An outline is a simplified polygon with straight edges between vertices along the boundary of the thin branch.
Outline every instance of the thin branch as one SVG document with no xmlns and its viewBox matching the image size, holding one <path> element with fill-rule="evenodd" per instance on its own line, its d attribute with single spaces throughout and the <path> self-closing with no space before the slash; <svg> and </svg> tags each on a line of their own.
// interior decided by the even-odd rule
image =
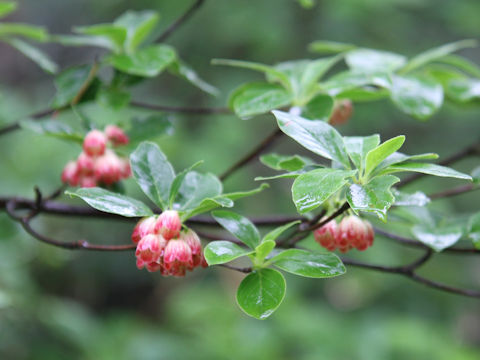
<svg viewBox="0 0 480 360">
<path fill-rule="evenodd" d="M 181 16 L 173 23 L 158 37 L 156 41 L 159 42 L 164 42 L 174 31 L 191 17 L 203 4 L 205 0 L 196 0 L 190 8 Z"/>
<path fill-rule="evenodd" d="M 167 106 L 162 105 L 150 104 L 138 101 L 131 101 L 130 106 L 152 110 L 157 111 L 176 113 L 196 114 L 200 115 L 205 114 L 205 115 L 216 114 L 229 114 L 231 113 L 230 109 L 223 107 L 214 108 L 196 107 Z"/>
<path fill-rule="evenodd" d="M 218 178 L 223 181 L 227 179 L 231 175 L 242 167 L 247 164 L 254 159 L 269 147 L 276 139 L 282 135 L 282 131 L 278 128 L 277 128 L 269 135 L 258 145 L 250 152 L 233 165 Z"/>
<path fill-rule="evenodd" d="M 37 112 L 25 117 L 31 119 L 35 120 L 39 120 L 45 117 L 53 114 L 56 110 L 54 109 L 48 109 Z M 17 121 L 0 129 L 0 136 L 4 135 L 13 131 L 20 129 L 20 121 Z"/>
<path fill-rule="evenodd" d="M 232 270 L 239 272 L 245 273 L 247 274 L 253 271 L 251 267 L 240 268 L 236 267 L 226 264 L 220 264 L 217 266 L 219 266 Z"/>
<path fill-rule="evenodd" d="M 460 186 L 435 193 L 428 195 L 429 198 L 433 200 L 443 198 L 456 196 L 462 194 L 480 189 L 480 186 L 472 184 L 468 184 L 466 185 Z"/>
</svg>

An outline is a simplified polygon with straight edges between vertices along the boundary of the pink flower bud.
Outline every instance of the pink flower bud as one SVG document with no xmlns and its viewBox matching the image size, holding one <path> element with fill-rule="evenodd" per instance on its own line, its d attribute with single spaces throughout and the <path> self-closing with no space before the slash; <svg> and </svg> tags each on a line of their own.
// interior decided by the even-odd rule
<svg viewBox="0 0 480 360">
<path fill-rule="evenodd" d="M 122 178 L 127 178 L 131 176 L 131 169 L 130 164 L 128 159 L 124 158 L 120 158 L 121 166 L 121 174 Z"/>
<path fill-rule="evenodd" d="M 370 246 L 372 245 L 374 236 L 373 229 L 370 223 L 361 219 L 357 216 L 351 215 L 342 219 L 339 226 L 339 235 L 337 238 L 337 245 L 340 249 L 340 251 L 345 252 L 353 248 L 355 248 L 360 251 L 366 250 Z"/>
<path fill-rule="evenodd" d="M 71 161 L 67 163 L 62 172 L 61 179 L 63 183 L 67 183 L 72 186 L 77 186 L 79 182 L 79 178 L 78 171 L 77 163 L 75 161 Z"/>
<path fill-rule="evenodd" d="M 83 143 L 83 148 L 86 154 L 90 156 L 99 156 L 104 154 L 106 146 L 107 139 L 103 132 L 96 130 L 91 130 L 86 136 Z"/>
<path fill-rule="evenodd" d="M 329 120 L 330 124 L 335 126 L 340 125 L 347 123 L 349 119 L 353 113 L 353 104 L 351 100 L 347 99 L 343 99 L 336 102 L 332 113 Z"/>
<path fill-rule="evenodd" d="M 332 220 L 314 231 L 314 235 L 315 241 L 325 248 L 330 251 L 334 251 L 337 245 L 336 240 L 338 233 L 338 227 L 336 221 Z"/>
<path fill-rule="evenodd" d="M 178 237 L 180 233 L 181 227 L 181 221 L 177 211 L 171 210 L 167 210 L 160 214 L 158 218 L 157 222 L 155 226 L 155 232 L 160 234 L 167 240 Z"/>
<path fill-rule="evenodd" d="M 110 140 L 115 146 L 124 145 L 125 145 L 129 143 L 129 139 L 128 137 L 123 130 L 118 127 L 114 125 L 108 125 L 105 129 L 105 133 L 109 141 Z"/>
<path fill-rule="evenodd" d="M 203 253 L 201 242 L 198 236 L 193 230 L 189 229 L 188 231 L 182 233 L 180 237 L 185 241 L 190 248 L 192 254 L 193 268 L 206 264 Z"/>
<path fill-rule="evenodd" d="M 137 267 L 140 266 L 142 267 L 148 263 L 157 262 L 159 261 L 163 253 L 166 244 L 166 240 L 160 235 L 149 234 L 145 236 L 138 242 L 135 254 L 137 258 Z"/>
<path fill-rule="evenodd" d="M 95 177 L 82 175 L 80 178 L 80 187 L 87 188 L 93 187 L 97 186 L 97 183 Z"/>
<path fill-rule="evenodd" d="M 100 157 L 96 160 L 95 169 L 95 175 L 98 181 L 100 181 L 108 185 L 117 182 L 121 179 L 122 169 L 122 164 L 120 160 L 116 154 L 112 150 L 107 150 L 104 155 Z"/>
<path fill-rule="evenodd" d="M 134 243 L 138 243 L 141 239 L 147 235 L 152 234 L 154 233 L 154 229 L 156 222 L 156 217 L 154 216 L 149 216 L 151 217 L 146 217 L 140 220 L 135 227 L 133 231 L 131 236 L 132 240 Z"/>
<path fill-rule="evenodd" d="M 77 163 L 79 173 L 87 175 L 92 175 L 94 174 L 95 162 L 94 158 L 91 157 L 84 152 L 83 152 L 78 156 Z"/>
<path fill-rule="evenodd" d="M 169 275 L 178 276 L 184 276 L 187 269 L 193 269 L 193 262 L 191 250 L 187 243 L 182 239 L 173 239 L 168 242 L 164 253 L 163 262 L 165 270 Z"/>
</svg>

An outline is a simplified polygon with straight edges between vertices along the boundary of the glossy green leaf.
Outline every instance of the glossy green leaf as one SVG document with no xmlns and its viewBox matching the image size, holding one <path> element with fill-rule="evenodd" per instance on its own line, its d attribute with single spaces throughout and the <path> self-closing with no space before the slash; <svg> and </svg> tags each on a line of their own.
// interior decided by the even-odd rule
<svg viewBox="0 0 480 360">
<path fill-rule="evenodd" d="M 375 148 L 380 144 L 380 137 L 377 133 L 373 135 L 364 137 L 354 136 L 356 137 L 345 137 L 343 138 L 346 149 L 349 156 L 352 161 L 357 168 L 361 169 L 365 169 L 365 160 L 368 153 Z"/>
<path fill-rule="evenodd" d="M 282 131 L 307 149 L 319 155 L 329 159 L 334 160 L 342 164 L 345 168 L 350 168 L 350 164 L 341 135 L 333 127 L 322 121 L 312 121 L 289 113 L 278 111 L 271 111 L 277 119 L 278 125 Z"/>
<path fill-rule="evenodd" d="M 19 23 L 0 23 L 0 37 L 9 36 L 7 37 L 14 36 L 19 36 L 36 41 L 43 42 L 48 41 L 48 34 L 45 28 L 42 27 Z"/>
<path fill-rule="evenodd" d="M 116 51 L 115 45 L 107 38 L 99 36 L 74 35 L 51 35 L 50 38 L 51 41 L 59 43 L 65 46 L 76 46 L 80 47 L 89 46 L 100 47 L 108 49 L 114 51 Z"/>
<path fill-rule="evenodd" d="M 425 160 L 432 160 L 438 158 L 438 154 L 434 153 L 427 153 L 412 155 L 407 155 L 399 152 L 395 152 L 390 155 L 378 165 L 375 171 L 376 172 L 392 165 L 408 161 Z"/>
<path fill-rule="evenodd" d="M 282 155 L 274 153 L 264 155 L 260 156 L 260 161 L 265 165 L 275 170 L 297 171 L 303 168 L 308 164 L 308 165 L 314 162 L 310 159 L 297 155 L 290 156 L 286 155 Z"/>
<path fill-rule="evenodd" d="M 456 67 L 456 68 L 476 77 L 480 79 L 480 67 L 476 64 L 465 58 L 457 55 L 452 54 L 439 58 L 438 61 Z"/>
<path fill-rule="evenodd" d="M 330 95 L 319 94 L 311 99 L 302 109 L 302 116 L 308 119 L 328 121 L 333 110 L 334 104 L 334 100 Z"/>
<path fill-rule="evenodd" d="M 131 122 L 131 125 L 127 132 L 130 140 L 130 143 L 134 144 L 144 140 L 144 139 L 148 138 L 152 139 L 159 136 L 164 134 L 171 135 L 173 132 L 173 128 L 172 124 L 167 115 L 159 113 L 141 117 L 134 117 Z"/>
<path fill-rule="evenodd" d="M 269 112 L 271 110 L 281 108 L 290 104 L 292 100 L 291 94 L 280 85 L 262 82 L 246 83 L 233 91 L 229 98 L 229 107 L 233 109 L 238 116 L 244 119 L 248 118 L 252 116 Z"/>
<path fill-rule="evenodd" d="M 305 213 L 314 209 L 321 205 L 331 196 L 343 188 L 348 183 L 347 178 L 355 175 L 356 171 L 350 171 L 331 169 L 317 169 L 301 175 L 294 181 L 292 188 L 292 197 L 297 209 L 301 213 Z"/>
<path fill-rule="evenodd" d="M 463 40 L 461 41 L 455 42 L 443 45 L 426 51 L 410 59 L 406 66 L 402 70 L 403 73 L 411 72 L 411 71 L 445 56 L 464 48 L 474 47 L 478 44 L 476 40 Z"/>
<path fill-rule="evenodd" d="M 81 90 L 86 82 L 92 69 L 92 66 L 86 65 L 72 67 L 63 71 L 57 75 L 54 81 L 56 89 L 56 93 L 52 101 L 52 108 L 60 108 L 69 105 L 75 98 Z M 90 100 L 95 97 L 99 89 L 100 84 L 98 79 L 94 79 L 90 84 L 88 88 L 84 93 L 82 97 L 82 101 Z"/>
<path fill-rule="evenodd" d="M 352 70 L 356 71 L 369 73 L 382 72 L 392 72 L 404 66 L 406 62 L 406 57 L 393 53 L 384 51 L 369 49 L 356 49 L 348 52 L 345 56 L 345 60 L 347 64 Z"/>
<path fill-rule="evenodd" d="M 298 220 L 297 221 L 293 221 L 282 226 L 276 228 L 268 233 L 263 237 L 262 242 L 269 241 L 273 241 L 277 239 L 280 235 L 293 226 L 300 223 L 302 221 Z"/>
<path fill-rule="evenodd" d="M 356 46 L 352 44 L 330 41 L 323 40 L 321 41 L 315 41 L 309 45 L 309 50 L 313 52 L 324 54 L 334 54 L 344 52 L 355 49 Z"/>
<path fill-rule="evenodd" d="M 234 206 L 233 200 L 227 197 L 221 195 L 213 198 L 209 198 L 202 200 L 200 204 L 196 207 L 181 214 L 181 218 L 183 222 L 184 221 L 194 216 L 211 211 L 220 207 L 230 208 Z"/>
<path fill-rule="evenodd" d="M 98 38 L 100 38 L 104 41 L 108 42 L 108 47 L 116 52 L 120 52 L 122 49 L 127 37 L 127 32 L 125 28 L 121 26 L 113 24 L 99 24 L 97 25 L 88 26 L 80 27 L 75 27 L 74 30 L 77 33 Z"/>
<path fill-rule="evenodd" d="M 56 73 L 58 70 L 58 65 L 49 58 L 49 56 L 37 48 L 33 46 L 28 43 L 16 38 L 15 38 L 5 40 L 8 43 L 34 62 L 42 69 L 46 72 L 52 74 Z"/>
<path fill-rule="evenodd" d="M 205 199 L 210 198 L 214 198 L 222 193 L 222 184 L 216 176 L 210 173 L 203 174 L 195 171 L 188 171 L 186 174 L 178 190 L 178 194 L 176 197 L 175 207 L 182 211 L 194 209 Z"/>
<path fill-rule="evenodd" d="M 81 144 L 83 143 L 84 135 L 74 131 L 71 127 L 57 120 L 44 120 L 40 122 L 33 120 L 24 120 L 20 122 L 20 126 L 24 129 L 28 129 L 37 133 L 65 140 L 73 141 Z"/>
<path fill-rule="evenodd" d="M 360 211 L 371 212 L 375 213 L 382 221 L 386 221 L 387 217 L 387 212 L 390 207 L 394 203 L 395 199 L 391 191 L 391 186 L 399 181 L 397 177 L 389 175 L 377 176 L 365 185 L 355 184 L 351 184 L 347 192 L 347 200 L 352 210 L 356 212 Z"/>
<path fill-rule="evenodd" d="M 449 82 L 446 90 L 448 97 L 456 101 L 463 102 L 467 102 L 480 99 L 480 79 L 454 79 Z"/>
<path fill-rule="evenodd" d="M 174 179 L 175 175 L 174 171 L 171 165 L 168 161 L 166 157 L 155 143 L 149 142 L 142 142 L 130 156 L 130 162 L 133 175 L 136 181 L 145 194 L 157 205 L 164 211 L 167 207 L 170 187 Z"/>
<path fill-rule="evenodd" d="M 219 224 L 241 241 L 248 246 L 253 249 L 260 243 L 260 235 L 256 227 L 246 218 L 236 213 L 228 211 L 222 210 L 212 212 L 212 215 Z"/>
<path fill-rule="evenodd" d="M 276 245 L 275 241 L 271 240 L 266 240 L 264 239 L 255 249 L 255 258 L 256 258 L 258 262 L 260 262 L 264 260 L 266 256 L 268 256 L 275 247 Z"/>
<path fill-rule="evenodd" d="M 154 77 L 158 75 L 176 59 L 176 53 L 172 48 L 166 45 L 152 45 L 141 49 L 132 54 L 122 54 L 112 55 L 108 60 L 114 68 L 128 74 L 146 77 Z"/>
<path fill-rule="evenodd" d="M 434 164 L 424 163 L 413 163 L 407 162 L 390 166 L 381 172 L 382 174 L 400 172 L 406 171 L 423 173 L 425 174 L 442 177 L 449 177 L 463 179 L 468 180 L 472 180 L 471 176 L 457 171 L 450 168 Z"/>
<path fill-rule="evenodd" d="M 367 176 L 384 160 L 389 156 L 398 150 L 403 144 L 405 140 L 405 136 L 401 135 L 386 141 L 380 145 L 373 149 L 368 152 L 365 159 L 365 176 Z"/>
<path fill-rule="evenodd" d="M 337 276 L 344 274 L 346 270 L 341 260 L 334 253 L 314 253 L 309 251 L 297 249 L 290 249 L 282 252 L 272 258 L 269 262 L 280 269 L 296 275 L 313 278 L 327 278 Z"/>
<path fill-rule="evenodd" d="M 17 3 L 9 1 L 4 1 L 0 2 L 0 17 L 3 17 L 16 10 L 17 6 Z"/>
<path fill-rule="evenodd" d="M 248 315 L 261 320 L 265 319 L 271 315 L 279 306 L 283 300 L 286 290 L 286 283 L 282 274 L 276 270 L 270 269 L 263 269 L 252 272 L 245 277 L 239 286 L 236 297 L 238 305 Z"/>
<path fill-rule="evenodd" d="M 254 189 L 246 191 L 240 191 L 222 194 L 222 196 L 226 197 L 232 200 L 236 200 L 241 198 L 250 196 L 255 195 L 264 190 L 270 187 L 267 183 L 263 183 L 258 187 Z"/>
<path fill-rule="evenodd" d="M 129 10 L 115 20 L 114 24 L 125 28 L 127 32 L 127 36 L 125 46 L 125 50 L 128 52 L 133 52 L 146 38 L 151 32 L 159 20 L 159 15 L 154 11 L 144 10 L 146 11 L 135 11 Z"/>
<path fill-rule="evenodd" d="M 472 241 L 476 249 L 480 249 L 480 213 L 479 213 L 472 215 L 469 219 L 467 227 L 467 234 L 468 236 Z"/>
<path fill-rule="evenodd" d="M 403 192 L 393 189 L 392 192 L 395 198 L 394 206 L 424 206 L 428 204 L 431 200 L 422 192 L 418 191 L 414 193 L 407 193 Z"/>
<path fill-rule="evenodd" d="M 215 265 L 226 263 L 243 256 L 246 256 L 253 253 L 253 251 L 248 249 L 243 248 L 236 244 L 232 242 L 228 241 L 212 241 L 205 247 L 204 252 L 205 259 L 210 266 Z"/>
<path fill-rule="evenodd" d="M 172 183 L 170 188 L 169 199 L 169 206 L 172 207 L 177 196 L 179 192 L 180 188 L 188 173 L 194 169 L 196 167 L 203 163 L 203 160 L 202 160 L 195 163 L 191 166 L 178 174 L 176 176 Z"/>
<path fill-rule="evenodd" d="M 338 92 L 335 99 L 348 99 L 355 103 L 364 102 L 370 102 L 379 100 L 384 99 L 389 97 L 390 92 L 386 89 L 379 88 L 378 86 L 363 86 L 365 87 L 348 89 Z"/>
<path fill-rule="evenodd" d="M 153 215 L 153 213 L 149 207 L 140 201 L 129 197 L 100 188 L 80 188 L 74 192 L 66 191 L 65 194 L 78 197 L 82 199 L 95 209 L 105 212 L 120 215 L 126 217 L 141 217 Z"/>
<path fill-rule="evenodd" d="M 331 96 L 336 97 L 343 93 L 368 86 L 374 86 L 378 92 L 378 87 L 386 88 L 390 88 L 390 79 L 387 73 L 373 73 L 357 72 L 350 70 L 335 74 L 326 81 L 320 84 L 320 90 L 327 93 Z"/>
<path fill-rule="evenodd" d="M 425 120 L 434 114 L 441 106 L 443 102 L 443 90 L 441 85 L 431 80 L 416 78 L 418 77 L 405 77 L 392 75 L 392 84 L 390 89 L 391 93 L 391 100 L 404 112 L 420 120 Z"/>
<path fill-rule="evenodd" d="M 105 89 L 101 89 L 98 94 L 98 98 L 97 99 L 98 103 L 104 106 L 113 110 L 119 110 L 125 107 L 129 104 L 131 96 L 129 92 L 116 88 L 109 88 Z"/>
<path fill-rule="evenodd" d="M 472 180 L 474 183 L 475 184 L 480 184 L 480 166 L 475 168 L 474 168 L 471 173 Z"/>
<path fill-rule="evenodd" d="M 200 78 L 198 74 L 188 65 L 183 62 L 178 58 L 170 64 L 168 70 L 173 74 L 182 78 L 186 80 L 203 91 L 210 94 L 215 96 L 219 94 L 219 92 L 217 88 Z"/>
<path fill-rule="evenodd" d="M 271 66 L 266 65 L 264 64 L 251 62 L 234 60 L 224 59 L 213 59 L 211 63 L 214 65 L 223 65 L 244 68 L 264 73 L 266 75 L 268 74 L 269 78 L 273 81 L 278 82 L 283 85 L 284 89 L 290 89 L 290 83 L 287 75 Z"/>
<path fill-rule="evenodd" d="M 453 245 L 459 241 L 463 234 L 462 228 L 458 226 L 453 226 L 443 227 L 419 224 L 412 227 L 412 232 L 416 239 L 438 252 Z"/>
</svg>

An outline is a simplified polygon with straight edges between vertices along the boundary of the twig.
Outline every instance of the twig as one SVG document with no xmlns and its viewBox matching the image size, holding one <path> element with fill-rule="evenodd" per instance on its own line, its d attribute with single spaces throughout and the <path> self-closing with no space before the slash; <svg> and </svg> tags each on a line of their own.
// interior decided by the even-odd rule
<svg viewBox="0 0 480 360">
<path fill-rule="evenodd" d="M 236 267 L 226 264 L 219 264 L 219 266 L 232 270 L 239 272 L 245 273 L 249 274 L 248 273 L 252 272 L 252 268 L 250 267 L 240 268 Z"/>
<path fill-rule="evenodd" d="M 203 4 L 205 0 L 196 0 L 190 8 L 181 16 L 173 23 L 158 37 L 156 41 L 159 42 L 164 42 L 173 32 L 193 15 Z"/>
<path fill-rule="evenodd" d="M 480 186 L 471 184 L 467 184 L 469 185 L 465 185 L 442 191 L 428 195 L 429 198 L 433 200 L 443 198 L 456 196 L 462 194 L 480 189 Z"/>
<path fill-rule="evenodd" d="M 53 109 L 48 109 L 37 112 L 25 117 L 25 118 L 29 118 L 35 120 L 39 120 L 54 113 L 57 110 Z M 20 121 L 17 121 L 0 129 L 0 136 L 4 135 L 10 132 L 20 129 Z"/>
<path fill-rule="evenodd" d="M 228 108 L 222 107 L 215 108 L 197 107 L 168 106 L 152 104 L 150 104 L 138 101 L 133 101 L 129 104 L 134 107 L 147 109 L 157 111 L 177 113 L 196 114 L 202 115 L 203 114 L 207 115 L 214 114 L 229 114 L 232 112 Z"/>
<path fill-rule="evenodd" d="M 271 145 L 276 139 L 282 135 L 282 131 L 278 128 L 269 135 L 257 146 L 250 152 L 233 165 L 218 178 L 223 181 L 227 179 L 231 175 L 242 167 L 247 164 L 259 155 Z"/>
</svg>

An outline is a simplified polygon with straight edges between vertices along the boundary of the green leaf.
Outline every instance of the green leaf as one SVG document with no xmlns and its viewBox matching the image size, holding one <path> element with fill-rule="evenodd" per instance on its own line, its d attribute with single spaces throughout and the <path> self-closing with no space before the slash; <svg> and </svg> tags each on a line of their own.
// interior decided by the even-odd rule
<svg viewBox="0 0 480 360">
<path fill-rule="evenodd" d="M 302 74 L 300 81 L 301 93 L 302 97 L 307 96 L 307 97 L 313 92 L 318 81 L 343 57 L 338 55 L 336 56 L 310 61 L 307 64 Z"/>
<path fill-rule="evenodd" d="M 244 68 L 252 70 L 261 72 L 268 76 L 273 81 L 278 82 L 283 85 L 284 89 L 290 90 L 290 83 L 287 75 L 271 66 L 259 63 L 243 61 L 224 59 L 214 59 L 210 62 L 214 65 L 223 65 Z"/>
<path fill-rule="evenodd" d="M 37 48 L 19 39 L 13 38 L 9 39 L 4 40 L 12 46 L 22 53 L 27 57 L 38 65 L 42 69 L 46 72 L 53 74 L 58 71 L 58 65 L 50 59 L 47 55 Z"/>
<path fill-rule="evenodd" d="M 391 93 L 391 100 L 404 112 L 420 120 L 424 120 L 433 115 L 441 106 L 443 102 L 443 90 L 441 85 L 431 80 L 417 78 L 412 76 L 406 77 L 392 75 L 392 84 L 390 89 Z"/>
<path fill-rule="evenodd" d="M 145 39 L 152 31 L 159 20 L 159 16 L 157 12 L 148 10 L 144 11 L 135 11 L 129 10 L 115 20 L 114 24 L 125 28 L 127 32 L 127 37 L 124 49 L 128 52 L 133 52 Z"/>
<path fill-rule="evenodd" d="M 441 227 L 421 224 L 417 224 L 412 228 L 412 232 L 416 239 L 438 252 L 453 245 L 459 241 L 463 234 L 461 227 L 455 226 Z"/>
<path fill-rule="evenodd" d="M 248 249 L 243 248 L 236 244 L 232 242 L 228 241 L 215 241 L 211 242 L 205 247 L 204 252 L 205 259 L 210 266 L 215 265 L 226 263 L 240 257 L 249 255 L 253 253 L 253 251 Z"/>
<path fill-rule="evenodd" d="M 161 135 L 166 134 L 171 135 L 173 132 L 173 128 L 172 124 L 167 115 L 158 113 L 150 115 L 141 117 L 134 117 L 131 122 L 131 126 L 127 132 L 131 143 L 137 143 L 144 140 L 148 138 L 152 139 Z"/>
<path fill-rule="evenodd" d="M 402 70 L 402 73 L 410 72 L 422 66 L 439 59 L 449 54 L 464 48 L 474 47 L 478 44 L 476 40 L 464 40 L 460 41 L 447 44 L 431 49 L 419 54 L 411 59 Z"/>
<path fill-rule="evenodd" d="M 35 41 L 44 42 L 48 40 L 48 34 L 45 28 L 37 26 L 33 26 L 28 24 L 14 23 L 0 23 L 0 37 L 6 36 L 10 37 L 11 35 L 24 37 Z"/>
<path fill-rule="evenodd" d="M 269 263 L 273 263 L 273 265 L 283 270 L 296 275 L 313 278 L 327 278 L 337 276 L 344 274 L 346 270 L 341 260 L 334 253 L 314 253 L 309 251 L 297 249 L 289 249 L 282 252 L 269 260 Z"/>
<path fill-rule="evenodd" d="M 99 24 L 97 25 L 88 26 L 82 27 L 75 27 L 74 30 L 77 33 L 90 36 L 97 38 L 100 38 L 107 43 L 108 43 L 108 47 L 116 52 L 120 52 L 122 49 L 127 37 L 127 32 L 124 27 L 112 24 Z"/>
<path fill-rule="evenodd" d="M 116 69 L 129 74 L 147 77 L 154 77 L 158 75 L 176 59 L 176 53 L 172 48 L 166 45 L 152 45 L 141 49 L 132 54 L 122 54 L 112 55 L 108 60 L 112 65 Z"/>
<path fill-rule="evenodd" d="M 345 56 L 345 60 L 347 64 L 352 70 L 366 73 L 385 72 L 392 72 L 404 66 L 407 58 L 401 55 L 389 52 L 370 49 L 356 49 L 348 52 Z"/>
<path fill-rule="evenodd" d="M 274 153 L 273 153 L 260 156 L 260 161 L 265 165 L 275 170 L 279 170 L 294 171 L 302 169 L 308 164 L 308 165 L 313 163 L 313 161 L 307 158 L 297 155 L 290 156 L 286 155 L 281 155 Z"/>
<path fill-rule="evenodd" d="M 174 171 L 171 165 L 168 161 L 166 157 L 155 143 L 149 142 L 142 142 L 130 156 L 130 162 L 133 175 L 136 181 L 145 194 L 157 205 L 164 211 L 167 207 L 170 187 L 174 179 L 175 175 Z"/>
<path fill-rule="evenodd" d="M 362 102 L 369 102 L 383 99 L 389 97 L 390 92 L 386 89 L 382 89 L 375 86 L 364 86 L 366 87 L 359 88 L 347 89 L 343 91 L 338 92 L 335 99 L 348 99 L 355 103 Z"/>
<path fill-rule="evenodd" d="M 377 172 L 392 165 L 408 161 L 425 160 L 430 160 L 438 158 L 438 154 L 434 153 L 426 153 L 414 155 L 407 155 L 399 152 L 395 152 L 390 155 L 384 160 L 379 164 L 375 170 Z"/>
<path fill-rule="evenodd" d="M 149 207 L 140 201 L 129 197 L 100 188 L 80 188 L 74 192 L 66 191 L 65 194 L 78 197 L 82 199 L 94 208 L 101 211 L 120 215 L 126 217 L 141 217 L 153 215 L 153 213 Z"/>
<path fill-rule="evenodd" d="M 240 215 L 233 212 L 222 210 L 212 212 L 212 215 L 219 224 L 241 241 L 248 246 L 253 249 L 260 243 L 260 235 L 256 227 L 246 218 Z"/>
<path fill-rule="evenodd" d="M 4 17 L 10 13 L 16 10 L 17 6 L 18 5 L 14 2 L 7 1 L 4 1 L 0 2 L 0 17 Z"/>
<path fill-rule="evenodd" d="M 275 241 L 271 240 L 263 240 L 255 249 L 255 257 L 257 262 L 259 263 L 263 262 L 263 261 L 267 255 L 271 253 L 271 251 L 275 248 L 276 244 Z"/>
<path fill-rule="evenodd" d="M 229 98 L 229 107 L 241 118 L 246 119 L 252 116 L 268 112 L 273 109 L 277 109 L 289 105 L 292 100 L 291 94 L 280 85 L 261 82 L 256 82 L 252 83 L 246 83 L 233 91 Z"/>
<path fill-rule="evenodd" d="M 389 167 L 384 170 L 380 174 L 400 172 L 406 171 L 423 173 L 425 174 L 442 177 L 449 177 L 463 179 L 468 180 L 472 180 L 471 176 L 457 171 L 450 168 L 434 164 L 424 163 L 413 163 L 407 162 L 405 163 L 397 164 Z"/>
<path fill-rule="evenodd" d="M 392 192 L 395 198 L 394 206 L 424 206 L 428 204 L 431 200 L 422 192 L 418 191 L 412 194 L 403 192 L 393 189 Z"/>
<path fill-rule="evenodd" d="M 282 226 L 276 228 L 268 233 L 263 237 L 262 242 L 271 241 L 275 241 L 278 237 L 279 236 L 294 225 L 295 225 L 301 222 L 300 220 L 296 220 L 298 221 L 293 221 Z"/>
<path fill-rule="evenodd" d="M 40 122 L 31 119 L 29 120 L 24 120 L 20 122 L 20 126 L 24 129 L 27 129 L 36 132 L 36 133 L 54 137 L 65 140 L 73 141 L 81 144 L 83 143 L 84 135 L 77 133 L 69 126 L 56 120 L 44 120 Z"/>
<path fill-rule="evenodd" d="M 448 97 L 456 101 L 463 102 L 468 102 L 476 99 L 480 99 L 480 79 L 454 79 L 449 82 L 446 90 Z"/>
<path fill-rule="evenodd" d="M 116 88 L 108 88 L 104 89 L 101 89 L 98 94 L 98 98 L 97 99 L 98 103 L 104 106 L 113 110 L 119 110 L 125 107 L 129 104 L 131 96 L 129 92 Z"/>
<path fill-rule="evenodd" d="M 348 154 L 350 158 L 354 164 L 358 169 L 365 169 L 365 160 L 368 153 L 375 148 L 380 144 L 380 135 L 376 134 L 369 136 L 365 137 L 345 137 L 343 138 L 346 149 Z"/>
<path fill-rule="evenodd" d="M 382 221 L 386 221 L 387 217 L 387 212 L 390 207 L 394 203 L 395 199 L 391 191 L 391 186 L 399 181 L 397 177 L 389 175 L 377 176 L 365 185 L 356 184 L 352 184 L 347 191 L 347 200 L 352 210 L 356 212 L 361 211 L 372 212 L 376 214 Z"/>
<path fill-rule="evenodd" d="M 356 171 L 350 171 L 331 169 L 317 169 L 301 175 L 294 181 L 292 188 L 292 198 L 298 211 L 303 214 L 316 208 L 319 206 L 331 196 L 343 188 L 348 183 L 347 178 L 355 175 Z"/>
<path fill-rule="evenodd" d="M 222 196 L 226 197 L 232 200 L 236 200 L 245 197 L 254 195 L 264 190 L 270 186 L 266 183 L 262 183 L 260 186 L 254 189 L 246 191 L 241 191 L 223 194 Z"/>
<path fill-rule="evenodd" d="M 63 71 L 57 75 L 54 81 L 56 89 L 56 93 L 52 101 L 52 107 L 58 109 L 70 104 L 81 90 L 86 82 L 93 67 L 89 65 L 83 65 L 81 66 L 75 66 Z M 98 79 L 94 79 L 89 86 L 82 97 L 82 101 L 87 101 L 95 97 L 100 87 L 100 83 Z"/>
<path fill-rule="evenodd" d="M 472 180 L 474 183 L 475 184 L 480 184 L 480 166 L 475 168 L 474 168 L 471 173 Z"/>
<path fill-rule="evenodd" d="M 182 211 L 194 209 L 205 199 L 210 198 L 214 198 L 222 193 L 222 184 L 216 176 L 210 173 L 202 174 L 195 171 L 188 171 L 185 175 L 178 190 L 178 193 L 174 207 Z"/>
<path fill-rule="evenodd" d="M 203 91 L 211 95 L 216 96 L 220 93 L 217 88 L 200 78 L 198 74 L 188 65 L 183 62 L 178 58 L 170 64 L 168 70 L 173 74 L 182 78 L 186 80 Z"/>
<path fill-rule="evenodd" d="M 185 212 L 181 216 L 182 222 L 194 216 L 204 213 L 208 212 L 217 208 L 222 207 L 230 208 L 234 206 L 234 201 L 226 197 L 220 195 L 213 198 L 209 198 L 205 199 L 195 208 Z"/>
<path fill-rule="evenodd" d="M 278 125 L 282 131 L 307 149 L 323 157 L 339 162 L 346 168 L 350 168 L 350 164 L 341 135 L 333 127 L 322 121 L 311 121 L 295 115 L 279 111 L 271 111 L 277 119 Z"/>
<path fill-rule="evenodd" d="M 248 315 L 261 320 L 265 319 L 271 315 L 279 306 L 283 300 L 286 290 L 286 284 L 283 275 L 278 271 L 271 269 L 262 269 L 253 272 L 246 276 L 241 283 L 237 291 L 237 302 L 241 309 Z"/>
<path fill-rule="evenodd" d="M 338 96 L 346 97 L 344 93 L 348 91 L 356 90 L 368 86 L 374 86 L 379 92 L 378 87 L 389 87 L 390 83 L 390 80 L 387 74 L 383 73 L 362 73 L 349 70 L 338 73 L 331 77 L 327 81 L 320 83 L 320 90 L 327 93 L 331 96 L 337 97 Z"/>
<path fill-rule="evenodd" d="M 332 112 L 334 105 L 334 99 L 328 95 L 320 94 L 310 100 L 304 107 L 302 111 L 302 116 L 309 119 L 316 120 L 328 121 Z"/>
<path fill-rule="evenodd" d="M 333 54 L 340 53 L 355 49 L 357 47 L 352 44 L 330 41 L 325 41 L 315 41 L 309 45 L 309 50 L 313 52 L 324 54 Z"/>
<path fill-rule="evenodd" d="M 365 163 L 365 176 L 367 176 L 384 160 L 389 156 L 398 150 L 403 144 L 405 140 L 405 136 L 402 135 L 388 140 L 383 143 L 375 148 L 369 151 L 366 156 Z"/>
<path fill-rule="evenodd" d="M 472 215 L 469 219 L 467 227 L 468 231 L 467 229 L 468 236 L 472 241 L 476 249 L 480 249 L 480 213 L 479 213 Z"/>
<path fill-rule="evenodd" d="M 187 174 L 196 167 L 203 163 L 203 160 L 202 160 L 195 163 L 191 166 L 178 174 L 176 176 L 172 183 L 170 188 L 169 199 L 169 203 L 170 207 L 172 207 L 182 184 Z"/>
<path fill-rule="evenodd" d="M 79 47 L 88 46 L 92 46 L 105 48 L 113 51 L 117 51 L 116 50 L 113 43 L 108 39 L 103 37 L 97 36 L 68 35 L 50 35 L 50 41 L 57 42 L 65 46 L 81 46 Z"/>
<path fill-rule="evenodd" d="M 456 67 L 456 68 L 476 77 L 480 79 L 480 67 L 476 65 L 476 64 L 465 58 L 457 55 L 447 55 L 447 56 L 439 58 L 438 61 Z"/>
</svg>

